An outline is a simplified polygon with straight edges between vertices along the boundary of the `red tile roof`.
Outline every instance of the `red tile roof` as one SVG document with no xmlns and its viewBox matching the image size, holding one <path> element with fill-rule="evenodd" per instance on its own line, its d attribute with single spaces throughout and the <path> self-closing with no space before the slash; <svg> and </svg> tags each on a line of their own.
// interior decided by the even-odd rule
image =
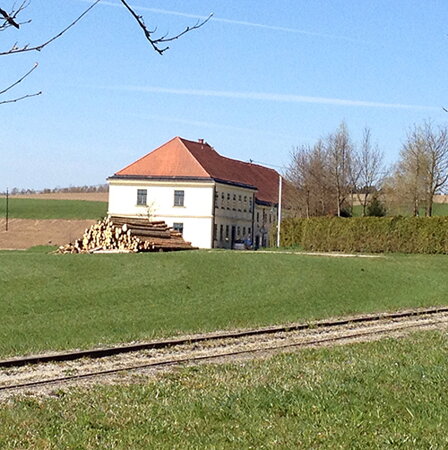
<svg viewBox="0 0 448 450">
<path fill-rule="evenodd" d="M 175 138 L 116 173 L 115 176 L 176 177 L 211 178 L 215 180 L 252 186 L 257 188 L 256 199 L 260 201 L 271 203 L 278 203 L 278 192 L 279 174 L 274 170 L 258 165 L 224 157 L 219 154 L 207 143 L 187 140 L 179 137 Z"/>
</svg>

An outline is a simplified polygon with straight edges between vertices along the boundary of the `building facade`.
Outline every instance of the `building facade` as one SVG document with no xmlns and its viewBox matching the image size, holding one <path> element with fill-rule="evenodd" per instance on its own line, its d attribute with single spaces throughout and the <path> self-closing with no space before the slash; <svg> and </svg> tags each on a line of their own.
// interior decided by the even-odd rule
<svg viewBox="0 0 448 450">
<path fill-rule="evenodd" d="M 108 214 L 126 217 L 147 217 L 153 220 L 163 220 L 170 226 L 182 232 L 184 239 L 201 248 L 233 248 L 236 241 L 252 242 L 256 247 L 269 246 L 269 230 L 277 223 L 277 203 L 279 174 L 275 171 L 262 166 L 231 159 L 221 156 L 208 144 L 201 140 L 196 142 L 176 137 L 152 152 L 109 177 L 109 201 Z"/>
</svg>

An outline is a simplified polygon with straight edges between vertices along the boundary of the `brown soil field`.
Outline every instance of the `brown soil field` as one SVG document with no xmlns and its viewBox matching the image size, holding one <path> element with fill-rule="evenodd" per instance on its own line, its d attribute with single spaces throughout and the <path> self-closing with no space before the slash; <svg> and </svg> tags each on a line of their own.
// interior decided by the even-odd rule
<svg viewBox="0 0 448 450">
<path fill-rule="evenodd" d="M 10 198 L 27 198 L 40 199 L 71 200 L 101 201 L 108 202 L 108 192 L 104 192 L 82 193 L 83 192 L 75 193 L 70 192 L 68 193 L 59 193 L 37 194 L 29 194 L 11 195 Z"/>
<path fill-rule="evenodd" d="M 67 220 L 57 219 L 45 220 L 23 219 L 9 219 L 8 231 L 5 231 L 5 219 L 0 219 L 0 249 L 25 249 L 39 245 L 61 245 L 66 244 L 82 237 L 84 231 L 96 222 L 96 220 Z"/>
</svg>

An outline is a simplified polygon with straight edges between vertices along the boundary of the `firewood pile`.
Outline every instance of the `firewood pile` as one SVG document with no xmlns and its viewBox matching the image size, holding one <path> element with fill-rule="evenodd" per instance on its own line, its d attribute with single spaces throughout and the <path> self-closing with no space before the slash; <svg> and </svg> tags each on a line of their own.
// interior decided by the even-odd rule
<svg viewBox="0 0 448 450">
<path fill-rule="evenodd" d="M 77 240 L 73 243 L 61 246 L 58 250 L 59 253 L 80 253 L 121 252 L 125 253 L 138 252 L 147 252 L 189 250 L 195 249 L 190 242 L 184 241 L 180 233 L 168 227 L 164 221 L 150 221 L 144 218 L 128 218 L 112 216 L 104 219 L 86 230 L 82 238 Z"/>
</svg>

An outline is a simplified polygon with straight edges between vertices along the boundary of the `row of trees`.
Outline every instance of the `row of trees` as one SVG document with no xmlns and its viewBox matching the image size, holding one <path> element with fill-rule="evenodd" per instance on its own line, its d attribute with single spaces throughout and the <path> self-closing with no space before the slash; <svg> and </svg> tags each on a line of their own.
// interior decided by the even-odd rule
<svg viewBox="0 0 448 450">
<path fill-rule="evenodd" d="M 344 121 L 336 131 L 319 140 L 312 146 L 306 145 L 295 148 L 292 153 L 291 161 L 285 177 L 293 188 L 288 193 L 288 206 L 296 215 L 304 217 L 330 215 L 347 216 L 352 214 L 354 200 L 362 206 L 362 215 L 383 215 L 385 211 L 379 199 L 391 210 L 405 209 L 417 216 L 423 208 L 425 215 L 432 216 L 434 195 L 445 192 L 448 183 L 448 127 L 435 127 L 429 122 L 417 125 L 408 133 L 397 163 L 388 169 L 384 162 L 384 154 L 372 140 L 370 128 L 364 129 L 361 141 L 357 143 L 353 142 Z"/>
<path fill-rule="evenodd" d="M 59 187 L 53 188 L 45 188 L 41 190 L 28 189 L 20 189 L 16 187 L 12 188 L 9 192 L 9 195 L 20 195 L 39 194 L 62 193 L 99 193 L 108 192 L 108 184 L 100 184 L 98 185 L 72 186 L 63 188 Z M 6 195 L 6 191 L 0 194 L 2 195 Z"/>
</svg>

